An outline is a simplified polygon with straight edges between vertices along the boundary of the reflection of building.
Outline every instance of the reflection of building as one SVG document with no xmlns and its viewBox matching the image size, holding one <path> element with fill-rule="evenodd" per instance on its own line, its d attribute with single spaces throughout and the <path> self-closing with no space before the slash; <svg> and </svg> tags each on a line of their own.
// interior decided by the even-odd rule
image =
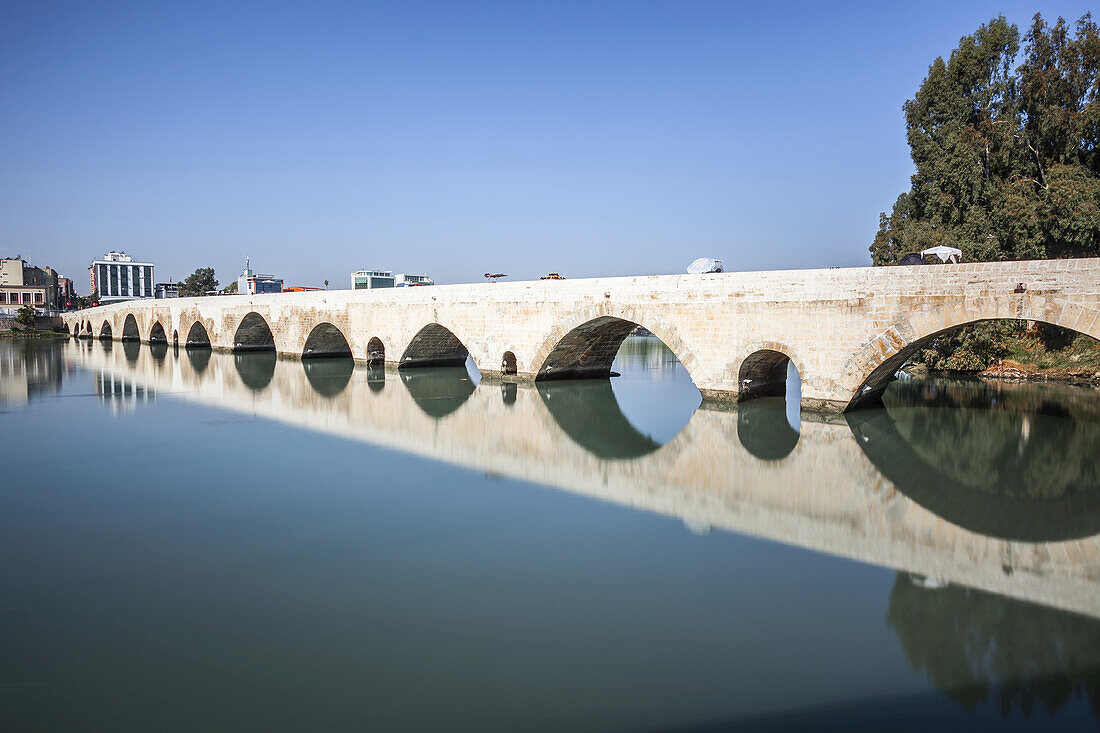
<svg viewBox="0 0 1100 733">
<path fill-rule="evenodd" d="M 278 293 L 283 292 L 283 280 L 272 275 L 256 274 L 250 269 L 249 261 L 246 257 L 246 267 L 238 279 L 237 294 L 255 294 Z"/>
<path fill-rule="evenodd" d="M 180 297 L 179 288 L 179 283 L 157 283 L 155 286 L 155 299 L 176 298 Z"/>
<path fill-rule="evenodd" d="M 434 285 L 434 281 L 426 274 L 415 274 L 401 273 L 396 276 L 396 286 L 401 287 L 415 285 Z"/>
<path fill-rule="evenodd" d="M 368 289 L 391 288 L 396 286 L 396 279 L 391 271 L 375 270 L 361 270 L 356 272 L 352 273 L 352 289 Z"/>
<path fill-rule="evenodd" d="M 109 406 L 113 413 L 131 412 L 140 404 L 147 404 L 155 401 L 155 392 L 121 375 L 104 372 L 97 372 L 94 379 L 94 390 L 100 403 Z"/>
<path fill-rule="evenodd" d="M 0 350 L 0 405 L 24 405 L 36 396 L 56 394 L 60 389 L 65 366 L 61 350 L 56 348 L 38 348 L 32 344 L 19 347 L 13 346 Z"/>
<path fill-rule="evenodd" d="M 0 262 L 0 308 L 16 309 L 29 304 L 38 309 L 52 309 L 58 307 L 58 274 L 49 267 L 43 268 L 31 266 L 20 258 L 2 258 Z"/>
<path fill-rule="evenodd" d="M 103 259 L 93 261 L 89 268 L 90 274 L 90 285 L 93 292 L 98 293 L 100 303 L 153 297 L 153 263 L 134 262 L 132 257 L 122 252 L 112 251 L 106 254 Z"/>
</svg>

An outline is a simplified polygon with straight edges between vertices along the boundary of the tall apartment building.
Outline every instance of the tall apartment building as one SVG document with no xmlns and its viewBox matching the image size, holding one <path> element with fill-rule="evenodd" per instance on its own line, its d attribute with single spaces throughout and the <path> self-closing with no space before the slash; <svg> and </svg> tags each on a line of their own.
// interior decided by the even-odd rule
<svg viewBox="0 0 1100 733">
<path fill-rule="evenodd" d="M 145 262 L 135 262 L 133 258 L 122 252 L 110 251 L 102 259 L 93 261 L 89 268 L 90 276 L 90 284 L 93 292 L 98 292 L 100 303 L 143 298 L 152 298 L 154 294 L 153 263 Z"/>
</svg>

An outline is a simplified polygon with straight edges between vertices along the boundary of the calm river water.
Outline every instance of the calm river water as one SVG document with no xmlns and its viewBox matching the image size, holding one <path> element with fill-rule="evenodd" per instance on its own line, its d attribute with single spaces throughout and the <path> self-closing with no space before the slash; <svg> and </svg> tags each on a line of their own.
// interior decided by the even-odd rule
<svg viewBox="0 0 1100 733">
<path fill-rule="evenodd" d="M 718 409 L 704 404 L 683 369 L 658 340 L 633 338 L 623 345 L 614 380 L 530 385 L 494 382 L 462 369 L 390 372 L 329 360 L 300 361 L 116 343 L 0 344 L 0 730 L 755 730 L 1096 729 L 1100 720 L 1100 396 L 1088 389 L 924 378 L 894 382 L 882 407 L 844 417 L 803 414 L 777 397 Z"/>
</svg>

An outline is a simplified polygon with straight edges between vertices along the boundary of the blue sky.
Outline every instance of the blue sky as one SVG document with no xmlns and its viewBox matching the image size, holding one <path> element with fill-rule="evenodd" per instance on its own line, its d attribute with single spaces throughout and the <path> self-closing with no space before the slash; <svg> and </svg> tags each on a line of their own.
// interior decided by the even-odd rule
<svg viewBox="0 0 1100 733">
<path fill-rule="evenodd" d="M 285 276 L 287 284 L 349 286 L 349 272 L 366 266 L 428 272 L 440 282 L 473 281 L 489 269 L 527 280 L 554 270 L 571 277 L 679 272 L 696 256 L 720 257 L 736 270 L 870 264 L 867 251 L 882 210 L 888 210 L 912 173 L 901 111 L 937 55 L 950 53 L 961 37 L 1000 12 L 1025 29 L 1035 11 L 1073 21 L 1089 9 L 1086 3 L 954 2 L 902 3 L 413 3 L 0 2 L 0 252 L 58 268 L 87 292 L 87 263 L 110 248 L 156 262 L 158 280 L 181 279 L 199 266 L 214 266 L 223 285 L 235 278 L 248 255 L 255 269 Z"/>
</svg>

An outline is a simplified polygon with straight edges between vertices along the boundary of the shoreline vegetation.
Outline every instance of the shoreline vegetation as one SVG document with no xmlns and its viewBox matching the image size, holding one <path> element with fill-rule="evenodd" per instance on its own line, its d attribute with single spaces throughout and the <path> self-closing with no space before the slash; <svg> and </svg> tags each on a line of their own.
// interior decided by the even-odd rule
<svg viewBox="0 0 1100 733">
<path fill-rule="evenodd" d="M 973 326 L 938 339 L 927 348 L 920 351 L 902 370 L 912 374 L 964 375 L 996 380 L 1056 382 L 1100 386 L 1100 341 L 1085 335 L 1040 323 L 1006 322 Z"/>
<path fill-rule="evenodd" d="M 67 340 L 71 336 L 64 331 L 46 330 L 13 329 L 9 330 L 0 331 L 0 339 L 11 340 L 18 340 L 23 339 L 30 340 L 34 339 L 41 340 Z"/>
</svg>

